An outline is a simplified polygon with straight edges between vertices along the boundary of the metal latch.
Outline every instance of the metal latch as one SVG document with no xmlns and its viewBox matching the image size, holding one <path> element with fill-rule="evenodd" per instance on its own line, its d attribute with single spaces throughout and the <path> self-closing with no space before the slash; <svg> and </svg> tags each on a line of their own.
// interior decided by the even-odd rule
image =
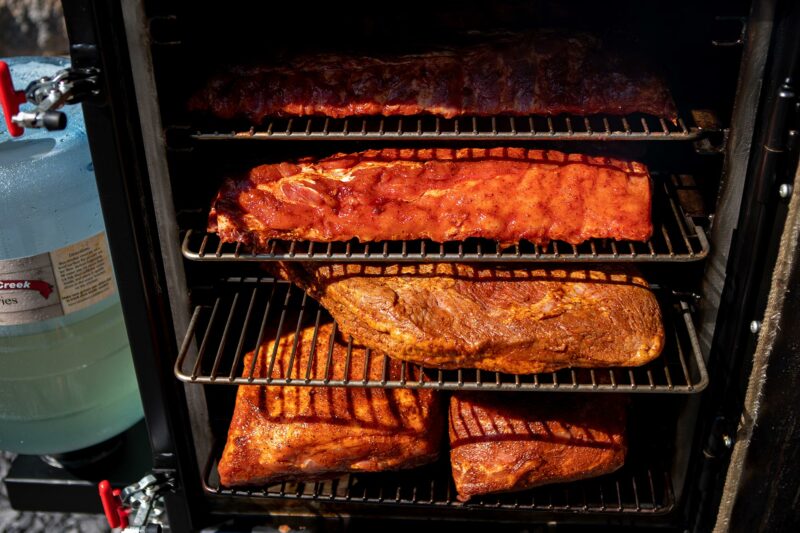
<svg viewBox="0 0 800 533">
<path fill-rule="evenodd" d="M 97 96 L 99 89 L 99 77 L 100 71 L 96 68 L 69 68 L 60 70 L 50 77 L 43 77 L 30 83 L 24 91 L 15 89 L 7 63 L 0 61 L 0 99 L 9 132 L 14 137 L 20 136 L 25 128 L 45 128 L 49 130 L 60 130 L 66 127 L 66 115 L 58 110 L 65 105 L 79 103 L 88 98 Z M 35 108 L 29 111 L 19 111 L 19 106 L 27 102 L 33 104 Z"/>
<path fill-rule="evenodd" d="M 160 473 L 147 475 L 137 482 L 122 489 L 112 489 L 110 483 L 105 480 L 98 483 L 98 488 L 106 518 L 111 528 L 121 528 L 121 533 L 156 533 L 161 531 L 165 513 L 163 494 L 168 491 L 174 489 L 174 479 L 166 474 Z"/>
</svg>

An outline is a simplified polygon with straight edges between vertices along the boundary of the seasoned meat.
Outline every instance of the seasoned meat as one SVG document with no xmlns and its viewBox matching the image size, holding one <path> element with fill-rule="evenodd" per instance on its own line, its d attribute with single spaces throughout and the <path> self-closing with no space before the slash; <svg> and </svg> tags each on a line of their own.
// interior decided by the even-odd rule
<svg viewBox="0 0 800 533">
<path fill-rule="evenodd" d="M 559 394 L 500 394 L 457 392 L 451 397 L 449 424 L 451 466 L 459 500 L 464 501 L 481 494 L 517 491 L 544 484 L 570 481 L 611 473 L 623 465 L 626 452 L 625 425 L 625 398 L 609 395 L 584 396 Z"/>
<path fill-rule="evenodd" d="M 241 65 L 231 67 L 213 77 L 190 100 L 188 109 L 210 113 L 221 119 L 245 119 L 256 125 L 271 116 L 320 115 L 337 118 L 352 116 L 433 114 L 449 118 L 461 115 L 506 115 L 609 114 L 647 113 L 671 119 L 676 119 L 676 108 L 662 79 L 653 73 L 646 63 L 628 53 L 608 49 L 601 40 L 589 34 L 542 30 L 537 33 L 508 35 L 475 45 L 433 51 L 421 54 L 377 57 L 329 54 L 297 57 L 281 64 Z"/>
<path fill-rule="evenodd" d="M 241 385 L 238 390 L 235 407 L 226 445 L 218 469 L 221 483 L 226 486 L 262 484 L 285 480 L 320 479 L 347 472 L 370 472 L 414 467 L 435 460 L 438 454 L 443 423 L 437 393 L 429 390 L 393 389 L 389 390 L 325 387 Z M 313 327 L 301 330 L 297 339 L 293 333 L 279 337 L 272 377 L 305 378 L 309 359 L 313 358 L 309 376 L 315 379 L 336 379 L 344 379 L 347 347 L 335 338 L 331 340 L 332 324 L 321 325 L 315 343 Z M 274 344 L 268 343 L 259 348 L 253 377 L 267 377 Z M 348 370 L 350 379 L 361 379 L 364 369 L 365 349 L 357 348 L 352 351 L 351 366 Z M 373 379 L 380 379 L 383 372 L 382 358 L 372 357 L 368 375 Z M 326 369 L 327 357 L 314 356 L 314 350 L 325 350 L 332 345 L 333 349 L 330 367 Z M 390 379 L 399 379 L 400 364 L 392 364 L 389 370 Z M 247 376 L 255 353 L 245 355 L 244 368 Z M 294 342 L 298 344 L 293 355 Z"/>
<path fill-rule="evenodd" d="M 664 332 L 659 305 L 645 281 L 631 268 L 614 267 L 570 268 L 550 267 L 506 269 L 465 264 L 430 263 L 422 264 L 362 264 L 284 263 L 272 267 L 280 275 L 293 281 L 317 298 L 337 321 L 342 331 L 359 343 L 393 357 L 436 368 L 471 368 L 519 374 L 545 372 L 570 367 L 640 366 L 658 357 L 664 344 Z"/>
<path fill-rule="evenodd" d="M 226 180 L 214 201 L 209 222 L 209 230 L 218 232 L 223 241 L 248 243 L 258 249 L 267 249 L 269 239 L 297 239 L 326 242 L 358 238 L 361 242 L 426 238 L 439 242 L 481 237 L 509 244 L 525 239 L 540 244 L 560 240 L 576 244 L 595 237 L 644 241 L 652 235 L 651 206 L 651 185 L 647 168 L 640 163 L 546 150 L 530 150 L 523 148 L 438 148 L 434 149 L 385 149 L 338 155 L 315 161 L 311 159 L 255 167 L 243 176 Z"/>
</svg>

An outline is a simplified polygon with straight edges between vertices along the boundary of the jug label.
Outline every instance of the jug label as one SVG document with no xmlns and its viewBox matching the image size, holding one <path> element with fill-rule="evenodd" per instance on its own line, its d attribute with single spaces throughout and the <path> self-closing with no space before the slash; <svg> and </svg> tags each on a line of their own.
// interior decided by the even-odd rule
<svg viewBox="0 0 800 533">
<path fill-rule="evenodd" d="M 113 295 L 116 290 L 105 233 L 101 232 L 89 238 L 49 252 L 27 257 L 0 261 L 0 325 L 11 325 L 35 322 L 76 312 Z"/>
</svg>

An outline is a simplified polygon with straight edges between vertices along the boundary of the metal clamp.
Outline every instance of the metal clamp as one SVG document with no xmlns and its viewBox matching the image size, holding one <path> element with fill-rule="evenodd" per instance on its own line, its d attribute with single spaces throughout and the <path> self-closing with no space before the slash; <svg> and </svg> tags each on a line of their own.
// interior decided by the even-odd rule
<svg viewBox="0 0 800 533">
<path fill-rule="evenodd" d="M 60 130 L 66 127 L 66 115 L 58 110 L 65 105 L 79 103 L 88 98 L 97 96 L 99 92 L 99 70 L 95 68 L 69 68 L 57 71 L 53 77 L 44 77 L 30 83 L 24 91 L 15 90 L 7 65 L 0 61 L 0 103 L 2 103 L 8 129 L 11 135 L 16 137 L 23 133 L 23 128 L 45 128 L 49 130 Z M 33 104 L 35 108 L 29 111 L 19 111 L 19 106 L 27 102 Z"/>
<path fill-rule="evenodd" d="M 163 499 L 164 492 L 174 489 L 174 479 L 167 474 L 148 474 L 137 482 L 122 489 L 111 489 L 109 482 L 104 480 L 98 486 L 105 513 L 110 527 L 115 528 L 122 528 L 122 533 L 141 533 L 155 531 L 160 531 L 164 517 L 165 509 Z"/>
<path fill-rule="evenodd" d="M 27 101 L 37 107 L 32 111 L 21 111 L 12 117 L 12 121 L 19 126 L 25 128 L 39 128 L 43 127 L 49 130 L 60 130 L 66 128 L 66 115 L 56 110 L 67 104 L 73 104 L 78 103 L 89 97 L 96 96 L 99 90 L 98 76 L 100 71 L 95 68 L 68 68 L 57 72 L 53 77 L 45 77 L 30 83 L 24 92 Z"/>
</svg>

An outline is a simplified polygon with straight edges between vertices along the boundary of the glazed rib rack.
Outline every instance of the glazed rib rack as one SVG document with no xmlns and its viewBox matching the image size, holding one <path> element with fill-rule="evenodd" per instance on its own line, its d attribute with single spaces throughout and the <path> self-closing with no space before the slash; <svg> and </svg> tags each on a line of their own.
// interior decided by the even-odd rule
<svg viewBox="0 0 800 533">
<path fill-rule="evenodd" d="M 200 230 L 187 230 L 182 241 L 182 253 L 185 258 L 195 261 L 233 261 L 252 262 L 297 260 L 301 261 L 360 262 L 366 261 L 393 262 L 450 262 L 455 261 L 488 262 L 686 262 L 702 260 L 708 253 L 709 243 L 702 227 L 696 225 L 679 204 L 673 184 L 677 179 L 670 180 L 667 176 L 653 174 L 653 199 L 654 234 L 648 242 L 618 241 L 607 239 L 596 239 L 577 245 L 554 241 L 544 247 L 524 241 L 514 246 L 503 248 L 495 241 L 476 239 L 441 244 L 428 241 L 388 241 L 361 243 L 355 240 L 345 242 L 317 243 L 306 241 L 271 240 L 266 251 L 253 253 L 240 243 L 223 243 L 217 235 Z"/>
</svg>

